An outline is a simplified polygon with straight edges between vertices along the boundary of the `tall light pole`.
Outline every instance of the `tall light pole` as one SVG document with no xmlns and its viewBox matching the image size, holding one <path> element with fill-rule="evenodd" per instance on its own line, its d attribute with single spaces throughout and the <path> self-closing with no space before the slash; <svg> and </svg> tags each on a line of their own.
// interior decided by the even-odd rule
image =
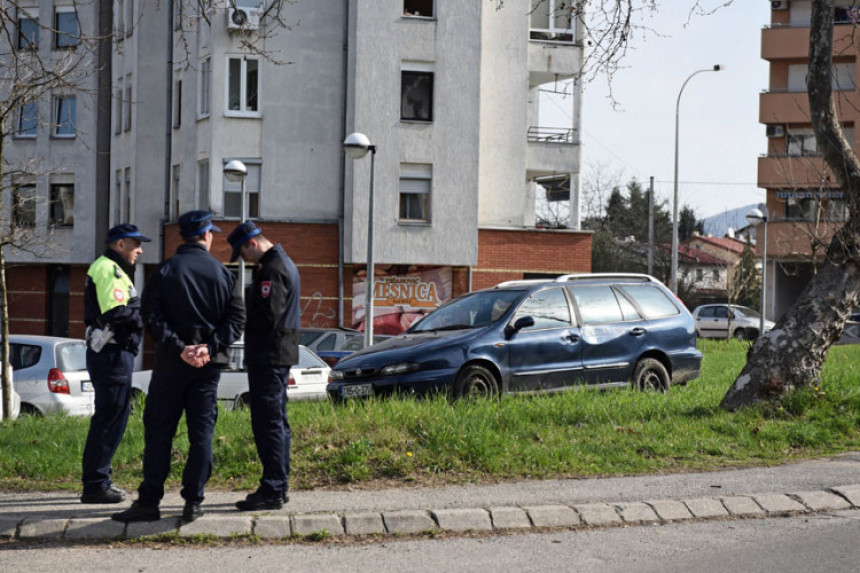
<svg viewBox="0 0 860 573">
<path fill-rule="evenodd" d="M 695 76 L 704 72 L 716 72 L 725 68 L 720 65 L 715 65 L 711 68 L 696 71 L 689 75 L 683 83 L 678 95 L 675 110 L 674 175 L 673 212 L 673 229 L 672 242 L 671 275 L 672 290 L 677 296 L 678 290 L 678 255 L 679 243 L 678 182 L 679 148 L 679 109 L 682 94 L 688 82 Z"/>
<path fill-rule="evenodd" d="M 247 218 L 247 198 L 245 184 L 247 176 L 247 169 L 244 163 L 238 160 L 232 160 L 227 163 L 223 169 L 224 176 L 231 182 L 241 182 L 241 220 L 240 224 L 245 222 Z M 239 257 L 239 284 L 241 295 L 244 299 L 245 291 L 245 266 L 243 257 Z"/>
<path fill-rule="evenodd" d="M 746 219 L 751 226 L 756 226 L 763 223 L 763 230 L 761 239 L 762 251 L 762 266 L 761 289 L 760 316 L 760 322 L 759 335 L 763 336 L 765 332 L 765 316 L 766 294 L 766 271 L 767 249 L 767 228 L 768 218 L 766 212 L 766 208 L 763 210 L 756 208 L 746 214 Z"/>
<path fill-rule="evenodd" d="M 362 133 L 355 132 L 348 135 L 344 141 L 343 145 L 346 155 L 352 159 L 362 159 L 369 151 L 371 155 L 368 222 L 367 233 L 367 272 L 365 292 L 365 347 L 372 347 L 373 339 L 374 298 L 373 293 L 375 284 L 374 277 L 373 232 L 374 198 L 374 175 L 376 146 L 372 145 L 368 137 Z"/>
</svg>

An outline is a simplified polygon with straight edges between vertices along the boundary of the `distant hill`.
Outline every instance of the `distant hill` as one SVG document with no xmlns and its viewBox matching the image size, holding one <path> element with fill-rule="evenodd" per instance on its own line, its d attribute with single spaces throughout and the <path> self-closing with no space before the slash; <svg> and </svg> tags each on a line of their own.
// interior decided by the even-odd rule
<svg viewBox="0 0 860 573">
<path fill-rule="evenodd" d="M 751 204 L 730 210 L 708 217 L 704 219 L 704 234 L 719 237 L 725 236 L 728 228 L 736 230 L 747 226 L 748 224 L 745 217 L 748 212 L 759 205 L 757 204 Z"/>
</svg>

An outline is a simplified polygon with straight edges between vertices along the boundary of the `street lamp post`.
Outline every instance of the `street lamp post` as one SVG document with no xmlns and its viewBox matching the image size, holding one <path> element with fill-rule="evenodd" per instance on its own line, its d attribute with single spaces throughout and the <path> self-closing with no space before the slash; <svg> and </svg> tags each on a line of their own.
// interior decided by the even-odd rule
<svg viewBox="0 0 860 573">
<path fill-rule="evenodd" d="M 682 94 L 688 82 L 695 76 L 704 72 L 715 72 L 720 71 L 725 68 L 720 65 L 715 65 L 711 68 L 696 71 L 689 75 L 683 83 L 678 95 L 675 110 L 674 174 L 673 215 L 672 253 L 671 262 L 671 280 L 673 293 L 678 294 L 678 255 L 679 243 L 678 182 L 679 148 L 679 109 Z"/>
<path fill-rule="evenodd" d="M 374 292 L 375 283 L 374 278 L 373 234 L 374 196 L 374 175 L 376 146 L 372 145 L 368 137 L 362 133 L 355 132 L 348 135 L 344 141 L 343 145 L 346 155 L 352 159 L 362 159 L 369 151 L 371 155 L 368 222 L 367 233 L 367 274 L 365 291 L 365 348 L 373 345 Z"/>
<path fill-rule="evenodd" d="M 241 220 L 240 224 L 245 222 L 247 218 L 247 199 L 245 183 L 247 176 L 247 169 L 244 163 L 238 160 L 232 160 L 227 163 L 223 169 L 224 176 L 231 182 L 240 182 L 241 186 Z M 245 267 L 244 260 L 241 256 L 239 259 L 239 284 L 241 297 L 245 297 Z"/>
<path fill-rule="evenodd" d="M 767 249 L 767 227 L 768 219 L 766 209 L 762 210 L 756 208 L 746 214 L 746 218 L 750 225 L 755 226 L 762 224 L 763 230 L 761 239 L 762 251 L 762 266 L 761 289 L 760 316 L 760 322 L 759 335 L 763 336 L 765 332 L 765 317 L 766 295 L 766 271 Z"/>
</svg>

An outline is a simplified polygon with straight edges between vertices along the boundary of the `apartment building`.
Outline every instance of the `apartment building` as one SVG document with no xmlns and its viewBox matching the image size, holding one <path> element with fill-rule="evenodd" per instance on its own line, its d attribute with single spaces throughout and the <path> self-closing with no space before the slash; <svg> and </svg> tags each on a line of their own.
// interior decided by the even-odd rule
<svg viewBox="0 0 860 573">
<path fill-rule="evenodd" d="M 195 2 L 149 3 L 115 0 L 110 15 L 115 39 L 107 73 L 111 91 L 100 113 L 84 118 L 79 107 L 77 124 L 93 132 L 108 129 L 109 160 L 95 169 L 92 145 L 80 135 L 73 144 L 80 155 L 74 168 L 101 175 L 87 180 L 76 174 L 76 237 L 67 239 L 72 251 L 61 261 L 70 268 L 69 333 L 81 335 L 79 303 L 86 267 L 101 249 L 100 228 L 131 220 L 157 241 L 147 246 L 138 280 L 159 261 L 171 255 L 178 243 L 177 216 L 190 209 L 210 209 L 226 236 L 244 217 L 254 220 L 295 259 L 301 273 L 303 326 L 363 326 L 369 194 L 374 193 L 375 332 L 397 332 L 444 300 L 503 281 L 590 270 L 591 235 L 579 227 L 580 93 L 576 88 L 569 98 L 571 125 L 538 126 L 540 86 L 573 78 L 583 59 L 582 27 L 563 1 L 506 1 L 498 11 L 491 3 L 447 0 L 300 1 L 285 5 L 281 17 L 291 26 L 277 31 L 256 0 L 237 0 L 235 7 L 221 1 L 204 10 Z M 48 283 L 30 274 L 16 286 L 18 296 L 33 300 L 26 322 L 13 322 L 12 331 L 43 332 L 49 328 L 46 314 L 37 312 L 52 297 Z M 534 196 L 547 190 L 572 202 L 569 228 L 550 230 L 535 228 Z M 364 132 L 376 148 L 372 159 L 350 160 L 343 154 L 342 141 L 349 132 Z M 249 171 L 243 183 L 228 181 L 223 166 L 238 158 Z M 212 254 L 226 263 L 230 257 L 226 239 L 214 245 Z M 21 259 L 25 269 L 60 263 Z"/>
<path fill-rule="evenodd" d="M 807 0 L 773 0 L 771 24 L 762 30 L 761 55 L 769 64 L 769 88 L 760 95 L 759 121 L 764 124 L 768 141 L 767 155 L 758 159 L 758 185 L 767 190 L 767 208 L 769 215 L 767 238 L 767 319 L 776 320 L 791 306 L 813 275 L 815 261 L 820 261 L 832 235 L 848 218 L 844 195 L 817 150 L 810 118 L 806 81 L 810 32 L 811 2 Z M 837 0 L 835 9 L 833 86 L 845 138 L 857 149 L 857 126 L 860 119 L 860 94 L 857 89 L 856 25 L 860 19 L 860 10 L 852 0 Z"/>
</svg>

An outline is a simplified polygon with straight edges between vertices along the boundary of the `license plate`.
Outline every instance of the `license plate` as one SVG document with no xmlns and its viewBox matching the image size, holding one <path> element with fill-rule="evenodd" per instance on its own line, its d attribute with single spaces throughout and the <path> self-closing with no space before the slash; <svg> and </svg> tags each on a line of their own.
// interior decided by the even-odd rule
<svg viewBox="0 0 860 573">
<path fill-rule="evenodd" d="M 81 391 L 84 392 L 92 392 L 95 390 L 91 381 L 82 381 L 81 384 Z"/>
<path fill-rule="evenodd" d="M 340 396 L 343 398 L 349 398 L 371 396 L 373 395 L 373 388 L 372 384 L 360 384 L 356 385 L 342 386 L 340 389 Z"/>
</svg>

